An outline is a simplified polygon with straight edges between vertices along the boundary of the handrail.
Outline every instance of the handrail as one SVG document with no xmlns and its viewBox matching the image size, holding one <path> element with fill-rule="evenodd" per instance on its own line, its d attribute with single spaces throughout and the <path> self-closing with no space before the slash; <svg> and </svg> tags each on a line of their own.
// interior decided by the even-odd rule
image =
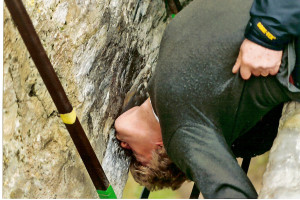
<svg viewBox="0 0 300 200">
<path fill-rule="evenodd" d="M 114 191 L 110 185 L 108 180 L 90 143 L 76 115 L 75 111 L 70 103 L 62 86 L 45 51 L 31 21 L 29 16 L 21 0 L 5 0 L 6 5 L 31 56 L 47 88 L 51 96 L 72 139 L 90 176 L 100 198 L 106 199 L 109 198 L 116 198 Z"/>
<path fill-rule="evenodd" d="M 248 170 L 250 165 L 251 157 L 247 157 L 243 158 L 243 159 L 241 167 L 245 173 L 246 175 L 248 172 Z"/>
<path fill-rule="evenodd" d="M 190 197 L 190 199 L 198 199 L 199 195 L 200 195 L 200 191 L 196 185 L 195 183 L 194 183 Z"/>
<path fill-rule="evenodd" d="M 150 194 L 150 192 L 145 186 L 140 197 L 140 199 L 148 199 L 148 198 Z"/>
</svg>

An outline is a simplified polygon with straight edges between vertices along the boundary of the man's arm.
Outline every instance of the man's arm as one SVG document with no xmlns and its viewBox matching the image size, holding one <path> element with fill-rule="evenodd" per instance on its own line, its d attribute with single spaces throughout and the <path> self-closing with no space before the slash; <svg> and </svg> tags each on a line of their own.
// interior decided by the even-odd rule
<svg viewBox="0 0 300 200">
<path fill-rule="evenodd" d="M 282 51 L 284 48 L 293 37 L 300 35 L 300 0 L 287 1 L 283 0 L 255 0 L 250 11 L 251 18 L 247 26 L 245 33 L 246 38 L 241 47 L 239 55 L 233 69 L 233 73 L 237 73 L 240 68 L 241 77 L 248 80 L 252 74 L 256 76 L 262 75 L 266 76 L 270 74 L 274 75 L 278 72 L 282 56 Z"/>
<path fill-rule="evenodd" d="M 172 137 L 166 149 L 169 157 L 186 175 L 189 179 L 195 182 L 205 198 L 257 198 L 257 194 L 253 186 L 243 171 L 238 164 L 236 160 L 232 155 L 231 151 L 226 142 L 223 136 L 212 129 L 198 124 L 193 125 L 195 126 L 182 127 L 177 130 Z"/>
</svg>

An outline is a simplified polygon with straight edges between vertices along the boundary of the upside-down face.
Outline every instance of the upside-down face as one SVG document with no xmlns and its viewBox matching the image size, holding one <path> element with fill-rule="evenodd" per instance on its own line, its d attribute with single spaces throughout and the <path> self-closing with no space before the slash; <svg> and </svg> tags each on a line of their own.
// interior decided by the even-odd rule
<svg viewBox="0 0 300 200">
<path fill-rule="evenodd" d="M 115 120 L 116 137 L 120 142 L 121 148 L 132 150 L 133 154 L 139 162 L 146 166 L 150 161 L 152 157 L 152 151 L 162 145 L 162 139 L 160 126 L 153 113 L 151 104 L 149 99 L 140 106 L 137 106 L 132 108 L 121 115 Z"/>
</svg>

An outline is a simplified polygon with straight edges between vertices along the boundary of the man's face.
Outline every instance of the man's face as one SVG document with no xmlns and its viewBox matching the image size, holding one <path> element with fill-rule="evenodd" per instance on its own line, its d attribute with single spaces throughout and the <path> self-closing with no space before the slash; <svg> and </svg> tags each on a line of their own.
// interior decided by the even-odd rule
<svg viewBox="0 0 300 200">
<path fill-rule="evenodd" d="M 122 148 L 133 150 L 132 151 L 137 160 L 143 164 L 143 165 L 147 165 L 150 161 L 152 157 L 152 151 L 162 144 L 161 134 L 160 129 L 153 129 L 152 120 L 149 120 L 149 115 L 147 107 L 143 106 L 133 108 L 127 111 L 117 118 L 115 122 L 116 137 L 120 142 Z"/>
</svg>

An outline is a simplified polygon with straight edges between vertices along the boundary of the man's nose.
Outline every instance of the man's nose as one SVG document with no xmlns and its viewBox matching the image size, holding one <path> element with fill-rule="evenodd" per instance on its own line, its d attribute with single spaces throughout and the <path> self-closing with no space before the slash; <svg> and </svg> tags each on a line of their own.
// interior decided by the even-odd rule
<svg viewBox="0 0 300 200">
<path fill-rule="evenodd" d="M 131 149 L 131 148 L 128 143 L 122 141 L 121 143 L 121 147 L 127 149 Z"/>
</svg>

